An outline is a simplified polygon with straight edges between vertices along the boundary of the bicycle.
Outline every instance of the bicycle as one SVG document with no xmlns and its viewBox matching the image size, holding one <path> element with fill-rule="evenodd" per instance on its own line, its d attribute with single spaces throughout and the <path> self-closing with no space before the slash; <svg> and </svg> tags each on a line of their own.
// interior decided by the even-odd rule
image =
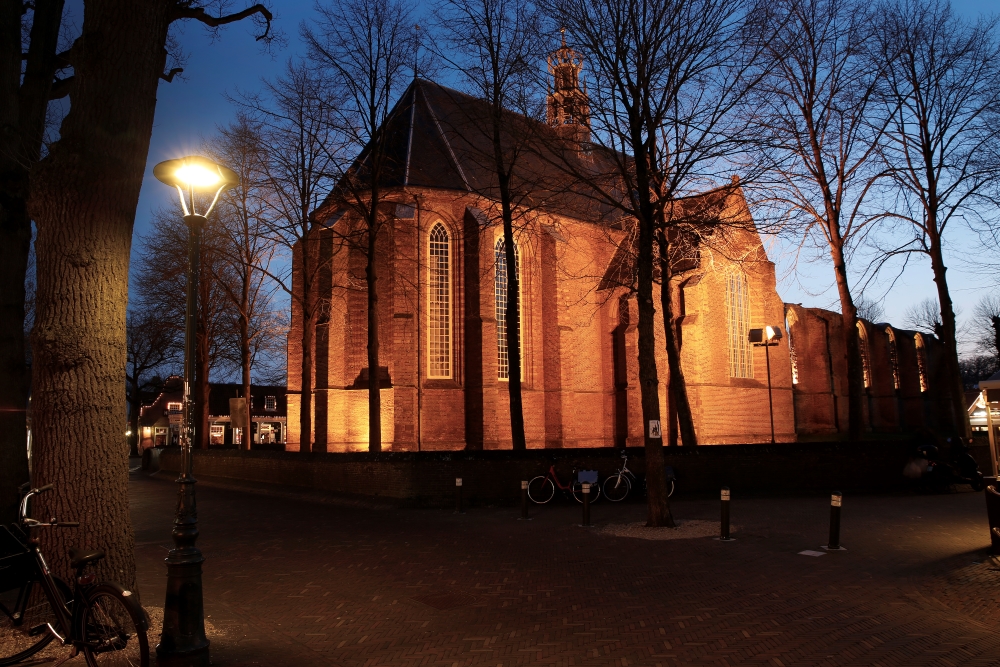
<svg viewBox="0 0 1000 667">
<path fill-rule="evenodd" d="M 629 494 L 633 485 L 637 483 L 638 479 L 632 471 L 627 468 L 627 453 L 623 450 L 621 454 L 623 461 L 622 467 L 614 474 L 607 477 L 603 483 L 604 496 L 611 502 L 619 502 L 625 499 Z M 667 496 L 671 498 L 675 489 L 675 476 L 671 467 L 667 466 L 666 470 Z"/>
<path fill-rule="evenodd" d="M 582 484 L 586 482 L 578 476 L 576 481 L 565 484 L 560 480 L 555 470 L 556 465 L 552 464 L 546 475 L 537 476 L 529 481 L 528 488 L 528 496 L 535 504 L 544 504 L 550 502 L 555 495 L 556 487 L 567 496 L 571 495 L 579 503 L 583 502 Z M 590 488 L 590 502 L 596 502 L 600 496 L 600 485 L 597 481 L 595 472 Z M 572 474 L 578 474 L 575 469 Z"/>
<path fill-rule="evenodd" d="M 39 652 L 56 638 L 65 646 L 72 646 L 71 658 L 83 652 L 89 667 L 122 666 L 149 667 L 148 622 L 145 614 L 132 592 L 113 582 L 95 582 L 96 574 L 84 570 L 106 556 L 102 551 L 70 549 L 69 554 L 75 573 L 73 590 L 62 580 L 52 575 L 40 550 L 36 530 L 43 527 L 78 527 L 80 522 L 38 521 L 27 516 L 28 503 L 33 496 L 49 491 L 53 484 L 26 491 L 20 505 L 18 523 L 8 527 L 0 524 L 0 666 L 15 664 Z"/>
</svg>

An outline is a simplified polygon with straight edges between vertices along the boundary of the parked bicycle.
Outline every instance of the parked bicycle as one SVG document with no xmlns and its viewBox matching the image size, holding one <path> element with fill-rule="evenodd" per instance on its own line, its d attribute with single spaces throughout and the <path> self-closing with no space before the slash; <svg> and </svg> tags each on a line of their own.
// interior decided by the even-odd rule
<svg viewBox="0 0 1000 667">
<path fill-rule="evenodd" d="M 46 527 L 79 527 L 79 522 L 38 521 L 27 516 L 30 498 L 53 488 L 50 484 L 26 491 L 21 501 L 18 524 L 9 527 L 0 524 L 0 666 L 18 663 L 39 652 L 54 639 L 71 648 L 70 658 L 82 652 L 89 667 L 149 667 L 149 655 L 146 616 L 132 592 L 113 582 L 95 582 L 96 575 L 86 569 L 106 556 L 102 551 L 71 549 L 69 553 L 75 576 L 72 590 L 64 581 L 52 575 L 40 550 L 36 530 Z"/>
<path fill-rule="evenodd" d="M 573 497 L 577 502 L 582 503 L 583 499 L 582 487 L 583 483 L 590 483 L 590 502 L 596 502 L 600 496 L 600 487 L 596 471 L 579 471 L 573 470 L 574 479 L 565 485 L 558 477 L 553 463 L 546 475 L 538 476 L 530 480 L 528 486 L 528 496 L 535 504 L 545 504 L 552 500 L 557 488 L 562 491 L 564 495 Z"/>
<path fill-rule="evenodd" d="M 603 484 L 603 494 L 609 501 L 616 502 L 622 501 L 630 494 L 632 487 L 638 483 L 638 479 L 632 471 L 627 468 L 627 453 L 624 449 L 620 454 L 623 461 L 621 468 L 615 473 L 606 478 Z M 668 465 L 665 469 L 668 498 L 674 494 L 676 478 L 672 468 Z M 642 490 L 645 491 L 645 483 Z"/>
</svg>

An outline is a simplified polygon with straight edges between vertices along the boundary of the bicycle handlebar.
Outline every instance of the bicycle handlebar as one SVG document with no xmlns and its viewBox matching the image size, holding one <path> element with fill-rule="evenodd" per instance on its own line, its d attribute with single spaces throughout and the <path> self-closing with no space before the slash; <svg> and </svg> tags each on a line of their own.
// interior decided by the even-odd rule
<svg viewBox="0 0 1000 667">
<path fill-rule="evenodd" d="M 51 483 L 44 486 L 37 488 L 31 490 L 30 493 L 35 494 L 40 494 L 48 491 L 55 487 Z"/>
</svg>

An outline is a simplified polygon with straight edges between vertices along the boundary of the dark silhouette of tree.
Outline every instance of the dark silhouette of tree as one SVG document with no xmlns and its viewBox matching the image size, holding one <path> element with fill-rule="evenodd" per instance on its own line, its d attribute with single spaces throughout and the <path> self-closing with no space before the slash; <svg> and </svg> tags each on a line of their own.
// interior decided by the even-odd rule
<svg viewBox="0 0 1000 667">
<path fill-rule="evenodd" d="M 477 133 L 486 139 L 486 150 L 479 160 L 496 179 L 475 193 L 498 203 L 499 210 L 484 211 L 488 217 L 498 218 L 503 230 L 504 266 L 507 283 L 505 319 L 511 432 L 513 450 L 526 449 L 522 395 L 520 271 L 511 267 L 518 267 L 516 233 L 536 206 L 538 177 L 524 166 L 525 157 L 530 155 L 530 147 L 537 139 L 530 123 L 540 115 L 537 63 L 543 58 L 542 17 L 536 4 L 528 0 L 443 0 L 436 8 L 438 32 L 443 36 L 434 52 L 460 76 L 469 92 L 485 103 L 486 112 L 482 117 L 465 119 L 460 128 L 449 128 L 460 133 Z"/>
<path fill-rule="evenodd" d="M 183 341 L 178 337 L 179 331 L 175 321 L 171 321 L 167 316 L 175 313 L 166 313 L 156 308 L 151 308 L 140 302 L 132 304 L 126 316 L 126 397 L 129 408 L 129 429 L 131 433 L 128 439 L 131 455 L 137 455 L 140 437 L 139 420 L 142 405 L 149 393 L 160 387 L 162 379 L 181 359 L 183 351 Z"/>
<path fill-rule="evenodd" d="M 245 95 L 234 100 L 258 124 L 262 144 L 260 158 L 260 188 L 253 193 L 259 200 L 269 236 L 287 249 L 298 261 L 288 263 L 288 274 L 265 271 L 292 300 L 292 308 L 300 314 L 301 328 L 298 344 L 301 351 L 300 374 L 300 411 L 299 416 L 300 452 L 312 451 L 314 446 L 313 419 L 313 365 L 317 320 L 329 306 L 329 297 L 319 293 L 319 274 L 328 268 L 337 247 L 333 247 L 330 258 L 320 252 L 321 241 L 330 232 L 314 224 L 313 212 L 319 209 L 334 180 L 342 142 L 336 131 L 334 111 L 337 101 L 324 77 L 301 62 L 289 61 L 284 75 L 265 84 L 267 97 Z M 297 273 L 292 276 L 292 266 L 297 264 Z"/>
<path fill-rule="evenodd" d="M 414 56 L 413 6 L 406 0 L 340 0 L 334 3 L 318 5 L 319 17 L 313 25 L 304 27 L 303 32 L 313 65 L 326 73 L 338 103 L 334 109 L 336 127 L 344 143 L 337 146 L 337 184 L 326 203 L 331 211 L 340 209 L 350 214 L 341 216 L 334 230 L 351 249 L 364 257 L 367 300 L 367 344 L 370 451 L 380 451 L 382 439 L 380 384 L 379 290 L 378 259 L 388 231 L 394 220 L 394 207 L 383 199 L 383 176 L 387 168 L 387 136 L 384 131 L 389 114 L 408 80 Z"/>
<path fill-rule="evenodd" d="M 956 316 L 946 276 L 944 249 L 949 229 L 977 215 L 982 206 L 994 208 L 993 198 L 1000 168 L 993 158 L 1000 146 L 1000 125 L 996 109 L 1000 108 L 1000 42 L 997 38 L 998 19 L 992 17 L 969 21 L 956 16 L 947 0 L 895 0 L 880 6 L 877 37 L 878 50 L 885 69 L 879 96 L 889 121 L 881 154 L 900 200 L 892 219 L 898 221 L 903 242 L 884 254 L 888 257 L 916 253 L 929 257 L 940 309 L 940 330 L 937 334 L 945 348 L 944 368 L 955 427 L 967 438 L 971 433 L 959 366 Z"/>
<path fill-rule="evenodd" d="M 17 0 L 3 0 L 0 4 L 0 157 L 0 524 L 16 520 L 18 497 L 16 488 L 29 479 L 26 440 L 26 413 L 30 386 L 25 335 L 25 280 L 32 237 L 31 219 L 28 212 L 29 178 L 31 169 L 42 156 L 49 101 L 65 96 L 71 83 L 69 76 L 56 77 L 69 65 L 59 53 L 59 39 L 64 0 L 39 0 L 30 4 Z"/>
<path fill-rule="evenodd" d="M 885 123 L 877 120 L 876 93 L 884 70 L 868 48 L 876 36 L 873 7 L 859 0 L 780 0 L 760 4 L 756 13 L 755 29 L 766 53 L 760 64 L 765 76 L 745 109 L 759 123 L 764 140 L 760 157 L 768 161 L 772 174 L 769 185 L 772 204 L 787 211 L 797 231 L 830 254 L 840 302 L 847 359 L 850 438 L 859 440 L 863 430 L 864 389 L 861 353 L 856 324 L 858 311 L 851 293 L 847 264 L 852 244 L 856 244 L 873 218 L 863 209 L 881 174 L 876 161 Z"/>
<path fill-rule="evenodd" d="M 1000 369 L 1000 296 L 995 292 L 983 296 L 973 309 L 973 316 L 971 324 L 972 332 L 976 337 L 977 348 L 993 359 L 996 369 Z"/>
</svg>

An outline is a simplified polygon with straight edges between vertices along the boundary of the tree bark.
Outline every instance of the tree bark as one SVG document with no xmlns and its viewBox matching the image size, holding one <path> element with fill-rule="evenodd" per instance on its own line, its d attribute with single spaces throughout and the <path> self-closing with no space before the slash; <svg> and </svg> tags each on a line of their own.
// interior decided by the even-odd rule
<svg viewBox="0 0 1000 667">
<path fill-rule="evenodd" d="M 846 265 L 842 245 L 831 242 L 830 249 L 841 306 L 843 330 L 842 331 L 847 357 L 848 403 L 848 427 L 850 441 L 861 441 L 864 425 L 864 391 L 863 364 L 857 326 L 857 311 L 849 287 L 846 272 Z"/>
<path fill-rule="evenodd" d="M 373 201 L 367 232 L 366 272 L 367 302 L 367 342 L 369 413 L 369 452 L 380 452 L 382 441 L 379 358 L 378 305 L 376 252 L 377 232 L 377 204 Z"/>
<path fill-rule="evenodd" d="M 35 483 L 56 485 L 53 491 L 38 498 L 37 515 L 81 522 L 80 529 L 43 531 L 40 539 L 56 574 L 70 576 L 67 552 L 70 545 L 103 549 L 108 556 L 97 564 L 98 578 L 109 577 L 135 590 L 134 543 L 128 504 L 128 452 L 120 433 L 125 422 L 122 371 L 125 366 L 125 330 L 129 256 L 134 218 L 152 130 L 157 84 L 164 64 L 170 2 L 88 2 L 73 62 L 77 84 L 70 94 L 70 111 L 61 124 L 60 139 L 33 171 L 29 211 L 39 228 L 36 246 L 38 272 L 36 322 L 31 336 L 34 358 L 32 385 Z"/>
<path fill-rule="evenodd" d="M 55 68 L 56 49 L 63 8 L 63 0 L 38 0 L 35 4 L 28 52 L 22 83 L 21 22 L 23 3 L 19 0 L 1 0 L 0 5 L 0 127 L 4 128 L 4 145 L 0 150 L 0 524 L 16 521 L 19 499 L 17 488 L 29 478 L 26 419 L 30 386 L 25 343 L 25 282 L 32 232 L 27 206 L 30 166 L 39 159 L 47 109 Z"/>
<path fill-rule="evenodd" d="M 520 304 L 520 269 L 517 259 L 517 254 L 513 232 L 512 212 L 509 193 L 506 197 L 502 197 L 502 209 L 504 233 L 504 251 L 507 285 L 507 297 L 505 307 L 505 324 L 508 358 L 508 386 L 510 410 L 510 418 L 513 450 L 526 450 L 526 442 L 524 423 L 521 377 Z"/>
<path fill-rule="evenodd" d="M 307 222 L 303 228 L 301 240 L 301 271 L 302 293 L 301 301 L 302 315 L 301 358 L 300 432 L 300 452 L 311 452 L 313 448 L 312 405 L 313 361 L 313 350 L 315 335 L 315 300 L 312 261 L 313 255 L 311 247 L 312 235 Z"/>
<path fill-rule="evenodd" d="M 928 226 L 929 253 L 933 274 L 937 289 L 942 322 L 942 342 L 945 348 L 944 358 L 946 385 L 955 431 L 960 437 L 968 438 L 972 437 L 971 427 L 965 402 L 964 386 L 958 362 L 956 317 L 946 278 L 947 268 L 944 263 L 941 244 L 941 238 L 937 231 L 936 220 Z"/>
<path fill-rule="evenodd" d="M 681 362 L 680 352 L 676 334 L 676 319 L 673 312 L 670 282 L 672 275 L 669 258 L 669 246 L 665 238 L 665 232 L 657 235 L 661 273 L 661 305 L 665 335 L 665 344 L 669 368 L 668 400 L 672 408 L 670 412 L 670 432 L 674 431 L 674 411 L 681 444 L 687 447 L 693 447 L 697 445 L 696 433 Z M 676 443 L 675 439 L 671 436 L 671 444 Z"/>
</svg>

